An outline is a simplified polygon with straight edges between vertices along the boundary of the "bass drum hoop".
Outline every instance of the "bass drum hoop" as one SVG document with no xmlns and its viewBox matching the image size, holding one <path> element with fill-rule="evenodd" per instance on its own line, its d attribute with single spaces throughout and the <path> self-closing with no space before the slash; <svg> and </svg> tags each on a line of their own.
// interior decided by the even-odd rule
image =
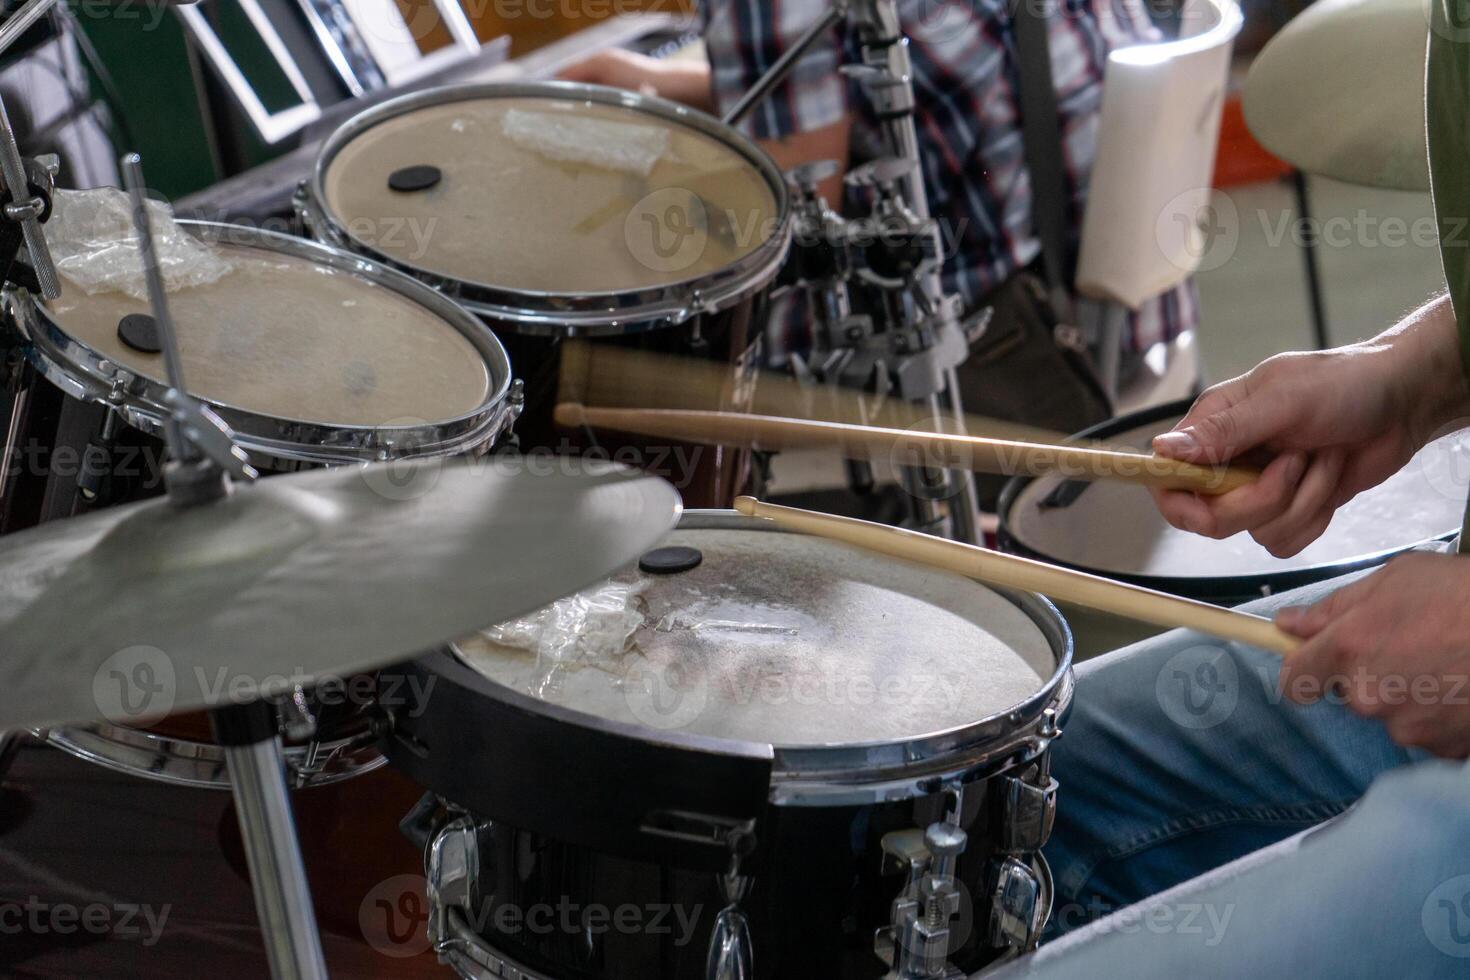
<svg viewBox="0 0 1470 980">
<path fill-rule="evenodd" d="M 205 241 L 260 249 L 301 259 L 361 277 L 390 290 L 444 320 L 475 347 L 491 376 L 491 391 L 481 405 L 466 415 L 421 425 L 376 427 L 300 421 L 277 417 L 215 401 L 204 400 L 230 426 L 243 449 L 275 460 L 320 465 L 364 463 L 393 459 L 450 456 L 476 452 L 492 444 L 513 423 L 516 413 L 511 398 L 511 365 L 505 349 L 483 321 L 449 299 L 396 270 L 345 251 L 271 231 L 210 222 L 180 221 L 180 226 Z M 27 292 L 10 291 L 7 306 L 28 342 L 26 356 L 44 377 L 70 397 L 114 407 L 131 426 L 151 435 L 161 435 L 168 413 L 165 398 L 168 386 L 127 369 L 70 336 Z"/>
<path fill-rule="evenodd" d="M 227 791 L 232 788 L 224 751 L 216 744 L 171 737 L 148 731 L 113 725 L 99 725 L 80 728 L 56 728 L 32 733 L 76 758 L 116 772 L 172 786 Z M 284 749 L 288 783 L 297 787 L 329 785 L 368 774 L 386 764 L 387 759 L 378 752 L 371 733 L 350 738 L 324 741 L 314 746 L 287 745 Z"/>
<path fill-rule="evenodd" d="M 451 85 L 402 96 L 368 109 L 346 122 L 325 141 L 310 177 L 296 197 L 297 212 L 317 239 L 399 270 L 452 296 L 467 309 L 492 321 L 502 321 L 514 332 L 531 336 L 592 338 L 628 335 L 677 326 L 703 313 L 718 313 L 771 284 L 784 265 L 790 251 L 794 218 L 784 175 L 768 155 L 740 133 L 706 113 L 661 98 L 608 87 L 563 81 Z M 462 101 L 498 98 L 542 98 L 589 102 L 632 109 L 693 129 L 735 150 L 763 176 L 776 201 L 776 227 L 772 235 L 756 249 L 727 266 L 698 278 L 630 292 L 552 293 L 454 279 L 395 259 L 354 237 L 328 204 L 325 186 L 327 173 L 340 151 L 354 139 L 383 122 L 421 109 Z"/>
<path fill-rule="evenodd" d="M 998 542 L 1005 552 L 1155 590 L 1216 603 L 1234 605 L 1380 566 L 1393 557 L 1416 549 L 1453 539 L 1458 530 L 1403 546 L 1343 560 L 1279 572 L 1258 573 L 1247 576 L 1215 576 L 1183 577 L 1101 571 L 1031 547 L 1015 536 L 1011 517 L 1022 496 L 1037 478 L 1024 476 L 1014 478 L 1006 484 L 998 503 L 999 520 Z M 1186 400 L 1149 408 L 1093 426 L 1071 437 L 1072 442 L 1105 441 L 1120 434 L 1154 423 L 1183 417 L 1194 403 Z"/>
<path fill-rule="evenodd" d="M 769 802 L 775 805 L 824 807 L 878 803 L 927 795 L 940 785 L 986 778 L 1040 755 L 1055 737 L 1070 710 L 1073 693 L 1073 639 L 1068 625 L 1052 603 L 1038 595 L 994 588 L 1023 612 L 1043 631 L 1058 665 L 1039 691 L 1019 705 L 965 725 L 905 740 L 837 745 L 781 746 L 689 735 L 615 722 L 531 697 L 497 683 L 463 664 L 453 647 L 427 659 L 423 665 L 433 674 L 435 657 L 447 657 L 464 669 L 456 672 L 495 709 L 538 714 L 566 724 L 570 733 L 586 728 L 701 755 L 723 752 L 744 757 L 773 757 Z M 734 530 L 763 533 L 791 533 L 772 524 L 726 511 L 688 511 L 681 520 L 678 530 Z"/>
</svg>

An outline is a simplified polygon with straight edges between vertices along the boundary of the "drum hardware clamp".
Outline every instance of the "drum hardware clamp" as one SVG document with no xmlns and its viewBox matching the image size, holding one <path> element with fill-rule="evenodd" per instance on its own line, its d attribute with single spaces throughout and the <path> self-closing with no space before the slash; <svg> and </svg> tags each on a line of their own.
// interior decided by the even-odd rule
<svg viewBox="0 0 1470 980">
<path fill-rule="evenodd" d="M 877 190 L 872 223 L 894 219 L 908 233 L 896 266 L 902 276 L 881 275 L 896 269 L 855 269 L 853 278 L 912 301 L 907 303 L 883 303 L 881 311 L 893 323 L 873 324 L 873 329 L 854 339 L 843 335 L 859 323 L 849 322 L 851 310 L 824 308 L 833 291 L 826 285 L 809 298 L 819 320 L 841 314 L 816 330 L 829 336 L 826 365 L 818 380 L 837 381 L 850 387 L 867 386 L 879 375 L 906 401 L 928 406 L 938 418 L 962 413 L 956 370 L 969 354 L 960 318 L 962 299 L 946 291 L 941 274 L 944 252 L 940 229 L 931 212 L 920 159 L 912 62 L 895 0 L 833 0 L 822 17 L 794 42 L 723 118 L 726 125 L 737 126 L 786 79 L 809 49 L 844 20 L 850 19 L 858 36 L 861 61 L 844 72 L 860 83 L 876 116 L 890 162 L 858 171 L 856 178 Z M 921 468 L 904 471 L 903 483 L 914 498 L 915 525 L 971 544 L 980 542 L 975 485 L 971 473 Z M 824 242 L 835 228 L 841 236 L 842 223 L 823 222 Z"/>
<path fill-rule="evenodd" d="M 965 893 L 955 875 L 958 858 L 967 849 L 968 835 L 956 823 L 938 822 L 921 832 L 916 829 L 887 833 L 881 843 L 886 862 L 896 863 L 908 872 L 907 882 L 892 907 L 892 923 L 875 934 L 874 952 L 891 967 L 886 980 L 950 980 L 964 975 L 949 963 L 953 918 L 964 911 Z"/>
</svg>

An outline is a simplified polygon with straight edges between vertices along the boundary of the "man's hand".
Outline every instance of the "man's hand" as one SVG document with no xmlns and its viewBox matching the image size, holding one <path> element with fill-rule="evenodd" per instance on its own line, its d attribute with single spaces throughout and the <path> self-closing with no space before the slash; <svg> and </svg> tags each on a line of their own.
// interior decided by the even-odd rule
<svg viewBox="0 0 1470 980">
<path fill-rule="evenodd" d="M 1307 641 L 1302 650 L 1289 659 L 1281 674 L 1281 689 L 1288 698 L 1301 703 L 1341 697 L 1355 713 L 1383 721 L 1391 737 L 1401 746 L 1422 748 L 1446 759 L 1470 758 L 1470 601 L 1470 557 L 1415 553 L 1392 561 L 1385 569 L 1336 593 L 1314 607 L 1283 610 L 1276 619 L 1281 629 Z"/>
<path fill-rule="evenodd" d="M 662 97 L 683 103 L 706 112 L 714 112 L 709 65 L 704 61 L 657 59 L 622 49 L 613 48 L 601 51 L 563 70 L 559 75 L 562 80 L 614 87 Z"/>
<path fill-rule="evenodd" d="M 1160 455 L 1213 466 L 1241 458 L 1264 467 L 1258 483 L 1215 498 L 1180 491 L 1155 493 L 1162 514 L 1175 527 L 1217 539 L 1247 531 L 1278 558 L 1294 556 L 1323 534 L 1338 508 L 1400 470 L 1421 447 L 1465 410 L 1470 397 L 1460 364 L 1454 321 L 1447 302 L 1438 301 L 1376 340 L 1328 352 L 1283 355 L 1267 361 L 1249 374 L 1206 391 L 1176 430 L 1158 438 L 1153 446 Z"/>
</svg>

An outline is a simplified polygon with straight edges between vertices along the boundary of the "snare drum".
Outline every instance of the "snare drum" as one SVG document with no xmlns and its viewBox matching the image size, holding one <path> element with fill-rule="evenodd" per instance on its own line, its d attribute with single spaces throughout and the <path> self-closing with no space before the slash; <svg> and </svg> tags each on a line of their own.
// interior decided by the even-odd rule
<svg viewBox="0 0 1470 980">
<path fill-rule="evenodd" d="M 590 448 L 585 434 L 558 432 L 551 417 L 556 402 L 581 397 L 562 384 L 562 358 L 569 338 L 591 339 L 592 357 L 605 344 L 725 364 L 725 381 L 697 407 L 737 410 L 746 408 L 767 291 L 789 252 L 792 220 L 784 179 L 774 163 L 750 141 L 712 117 L 661 99 L 575 83 L 518 83 L 457 87 L 413 94 L 370 109 L 343 126 L 324 145 L 311 180 L 297 199 L 304 221 L 320 239 L 390 263 L 434 286 L 484 317 L 506 341 L 525 385 L 526 408 L 516 430 L 524 448 Z M 677 479 L 690 506 L 728 506 L 748 470 L 748 454 L 699 448 L 700 465 L 693 477 L 667 471 L 642 442 L 599 439 L 599 449 L 630 447 L 648 468 Z M 658 407 L 660 394 L 645 381 L 642 388 L 625 392 L 626 404 Z"/>
<path fill-rule="evenodd" d="M 414 279 L 350 253 L 273 233 L 227 225 L 180 222 L 231 262 L 231 270 L 220 280 L 170 293 L 186 383 L 233 428 L 238 442 L 262 470 L 484 452 L 514 420 L 509 357 L 484 322 Z M 9 297 L 9 309 L 21 331 L 31 368 L 73 401 L 63 403 L 72 413 L 40 413 L 61 431 L 25 424 L 26 414 L 50 394 L 34 387 L 17 400 L 11 427 L 9 513 L 64 517 L 77 510 L 157 492 L 166 383 L 161 354 L 143 352 L 121 340 L 121 320 L 148 311 L 146 302 L 119 292 L 88 293 L 65 284 L 62 299 L 43 304 L 20 292 Z M 87 761 L 170 784 L 228 788 L 226 765 L 203 716 L 182 716 L 145 730 L 112 725 L 47 731 L 51 743 Z M 381 766 L 361 707 L 343 699 L 329 704 L 319 740 L 287 747 L 291 779 L 298 783 L 330 783 Z M 84 499 L 80 473 L 24 473 L 13 461 L 35 456 L 27 439 L 86 458 L 78 442 L 107 450 L 123 466 L 121 444 L 130 442 L 130 460 L 149 460 L 154 484 Z"/>
<path fill-rule="evenodd" d="M 1432 443 L 1398 474 L 1343 507 L 1324 536 L 1292 559 L 1277 559 L 1245 533 L 1221 542 L 1174 529 L 1163 520 L 1149 494 L 1134 486 L 1104 481 L 1091 484 L 1069 503 L 1058 493 L 1064 478 L 1016 479 L 1001 498 L 1001 544 L 1005 550 L 1163 591 L 1224 605 L 1233 605 L 1382 564 L 1397 554 L 1454 536 L 1460 529 L 1470 477 L 1470 435 L 1458 434 Z M 1154 436 L 1175 428 L 1191 405 L 1178 403 L 1115 419 L 1078 436 L 1147 452 Z M 1087 617 L 1105 631 L 1104 649 L 1148 635 L 1096 617 Z M 1083 618 L 1067 610 L 1084 649 L 1094 645 L 1083 630 Z"/>
<path fill-rule="evenodd" d="M 465 978 L 520 976 L 531 978 L 750 976 L 751 955 L 762 977 L 881 977 L 887 969 L 873 940 L 891 924 L 897 899 L 929 866 L 923 829 L 953 809 L 969 836 L 955 874 L 962 901 L 947 946 L 953 962 L 968 971 L 1032 945 L 1050 909 L 1050 880 L 1039 851 L 1050 830 L 1056 791 L 1046 760 L 1072 698 L 1070 635 L 1056 611 L 1041 597 L 993 591 L 970 580 L 719 512 L 690 512 L 664 549 L 591 592 L 529 623 L 559 624 L 559 640 L 533 654 L 481 636 L 384 675 L 434 687 L 424 710 L 392 719 L 383 749 L 394 764 L 447 802 L 428 848 L 431 926 L 445 959 Z M 546 649 L 576 649 L 548 669 Z M 578 603 L 596 613 L 575 629 Z M 717 961 L 736 972 L 705 973 Z"/>
</svg>

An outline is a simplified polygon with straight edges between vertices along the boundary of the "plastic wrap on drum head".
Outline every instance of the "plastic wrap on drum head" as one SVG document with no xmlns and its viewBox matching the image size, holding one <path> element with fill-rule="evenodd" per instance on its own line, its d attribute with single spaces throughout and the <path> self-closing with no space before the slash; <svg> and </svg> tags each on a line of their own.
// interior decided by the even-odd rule
<svg viewBox="0 0 1470 980">
<path fill-rule="evenodd" d="M 671 135 L 669 128 L 634 124 L 608 119 L 586 118 L 564 113 L 551 113 L 512 109 L 505 113 L 502 125 L 505 135 L 514 143 L 524 149 L 556 162 L 586 164 L 648 178 L 658 162 L 670 149 Z"/>
<path fill-rule="evenodd" d="M 530 694 L 543 699 L 554 692 L 558 676 L 564 671 L 584 666 L 607 666 L 629 649 L 633 635 L 643 624 L 645 616 L 638 601 L 639 591 L 637 585 L 612 582 L 558 601 L 534 613 L 482 631 L 482 635 L 501 646 L 533 652 L 537 659 L 537 677 Z"/>
<path fill-rule="evenodd" d="M 53 215 L 43 228 L 57 268 L 68 282 L 90 295 L 116 291 L 142 300 L 148 297 L 129 194 L 113 187 L 81 191 L 59 190 L 55 193 Z M 197 240 L 176 223 L 169 205 L 150 200 L 149 207 L 153 237 L 166 287 L 172 291 L 216 282 L 231 270 L 232 264 L 208 246 Z"/>
</svg>

